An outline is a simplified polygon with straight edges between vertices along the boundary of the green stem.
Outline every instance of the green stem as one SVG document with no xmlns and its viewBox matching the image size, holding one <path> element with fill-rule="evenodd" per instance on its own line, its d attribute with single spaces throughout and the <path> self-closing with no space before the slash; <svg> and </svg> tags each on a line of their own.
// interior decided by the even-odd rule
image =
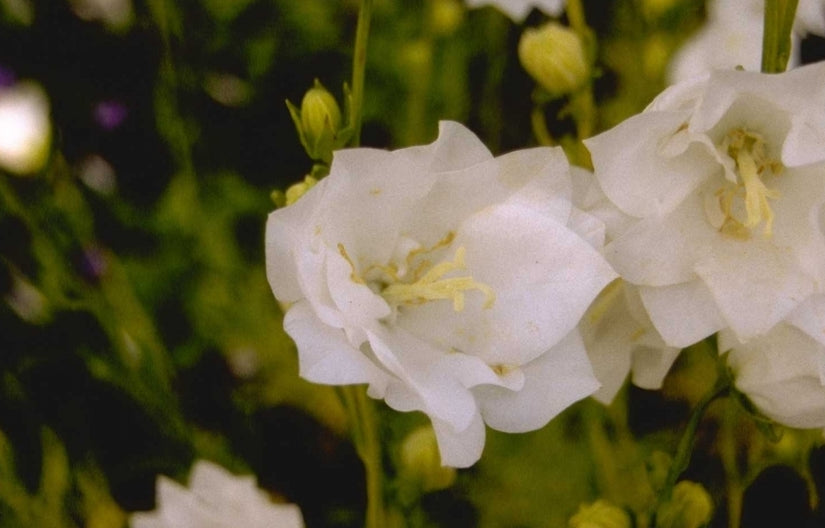
<svg viewBox="0 0 825 528">
<path fill-rule="evenodd" d="M 382 481 L 383 473 L 381 458 L 381 448 L 378 433 L 378 425 L 373 404 L 366 394 L 365 388 L 361 386 L 347 386 L 341 388 L 340 393 L 348 415 L 353 442 L 365 468 L 367 495 L 367 506 L 365 528 L 384 528 L 383 487 Z"/>
<path fill-rule="evenodd" d="M 688 467 L 694 444 L 696 433 L 701 420 L 710 404 L 729 389 L 730 383 L 727 376 L 720 376 L 709 392 L 705 394 L 695 407 L 679 442 L 674 458 L 658 501 L 658 506 L 668 499 L 679 477 Z"/>
<path fill-rule="evenodd" d="M 725 402 L 726 406 L 722 427 L 720 433 L 719 450 L 722 463 L 724 469 L 727 491 L 728 519 L 728 528 L 737 528 L 740 524 L 741 510 L 743 498 L 742 478 L 737 463 L 736 440 L 735 435 L 737 418 L 736 409 L 730 398 Z"/>
<path fill-rule="evenodd" d="M 764 10 L 764 23 L 761 70 L 765 73 L 779 73 L 785 71 L 791 53 L 791 34 L 798 0 L 766 0 Z"/>
<path fill-rule="evenodd" d="M 351 146 L 359 146 L 363 113 L 364 82 L 367 54 L 367 47 L 372 10 L 373 0 L 361 0 L 356 32 L 356 38 L 353 59 L 352 86 L 352 97 L 350 121 L 353 129 L 353 135 L 351 141 Z"/>
</svg>

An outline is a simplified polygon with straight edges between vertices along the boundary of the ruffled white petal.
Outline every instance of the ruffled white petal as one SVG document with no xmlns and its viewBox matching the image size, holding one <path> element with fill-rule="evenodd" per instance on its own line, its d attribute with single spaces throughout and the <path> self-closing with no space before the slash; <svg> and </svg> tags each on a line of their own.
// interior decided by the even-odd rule
<svg viewBox="0 0 825 528">
<path fill-rule="evenodd" d="M 432 423 L 437 439 L 442 465 L 460 468 L 468 467 L 474 464 L 480 459 L 485 443 L 485 427 L 480 414 L 476 413 L 468 426 L 462 430 L 457 430 L 448 423 L 433 418 Z"/>
<path fill-rule="evenodd" d="M 353 347 L 348 341 L 343 331 L 329 326 L 318 319 L 308 302 L 300 301 L 289 309 L 284 320 L 285 330 L 296 343 L 300 352 L 299 372 L 302 377 L 313 382 L 331 385 L 365 383 L 379 383 L 384 380 L 385 374 L 358 349 Z"/>
<path fill-rule="evenodd" d="M 494 429 L 513 433 L 530 431 L 543 427 L 555 416 L 575 402 L 592 394 L 599 388 L 600 384 L 594 375 L 578 330 L 573 330 L 561 341 L 551 349 L 523 367 L 525 381 L 523 389 L 519 391 L 513 391 L 500 387 L 485 385 L 472 389 L 478 399 L 484 421 Z"/>
<path fill-rule="evenodd" d="M 825 347 L 793 326 L 782 324 L 763 337 L 743 343 L 735 343 L 727 359 L 733 370 L 736 387 L 748 397 L 760 411 L 772 419 L 787 426 L 801 428 L 825 428 L 825 384 L 820 374 L 825 363 Z M 728 337 L 727 342 L 735 341 Z"/>
</svg>

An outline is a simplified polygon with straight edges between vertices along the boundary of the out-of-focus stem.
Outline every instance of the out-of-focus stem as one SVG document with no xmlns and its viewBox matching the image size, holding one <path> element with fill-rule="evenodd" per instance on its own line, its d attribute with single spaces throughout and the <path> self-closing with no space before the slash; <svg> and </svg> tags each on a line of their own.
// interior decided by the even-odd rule
<svg viewBox="0 0 825 528">
<path fill-rule="evenodd" d="M 372 12 L 373 0 L 362 0 L 359 13 L 356 31 L 356 38 L 353 56 L 351 122 L 353 129 L 353 135 L 351 141 L 351 146 L 359 146 L 363 113 L 364 82 L 367 56 L 367 46 Z"/>
</svg>

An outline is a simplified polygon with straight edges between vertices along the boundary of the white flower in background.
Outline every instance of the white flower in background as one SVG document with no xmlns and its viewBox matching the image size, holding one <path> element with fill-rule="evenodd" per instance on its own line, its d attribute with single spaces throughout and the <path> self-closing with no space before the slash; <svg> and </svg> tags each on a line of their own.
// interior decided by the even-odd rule
<svg viewBox="0 0 825 528">
<path fill-rule="evenodd" d="M 650 390 L 661 388 L 664 379 L 680 352 L 680 348 L 668 346 L 653 326 L 642 304 L 637 288 L 621 280 L 616 280 L 605 288 L 591 305 L 579 325 L 594 372 L 602 387 L 592 396 L 602 403 L 610 404 L 630 373 L 632 382 L 638 387 Z M 632 218 L 624 214 L 604 195 L 591 172 L 573 167 L 573 204 L 604 222 L 605 232 L 599 243 L 603 243 L 604 238 L 609 241 L 633 222 Z"/>
<path fill-rule="evenodd" d="M 606 245 L 606 257 L 625 280 L 636 285 L 653 323 L 668 345 L 682 348 L 727 327 L 742 341 L 766 334 L 812 295 L 823 291 L 825 284 L 825 243 L 819 214 L 825 198 L 825 62 L 774 75 L 737 71 L 718 71 L 708 77 L 666 89 L 644 112 L 585 142 L 593 157 L 596 177 L 608 198 L 635 221 Z"/>
<path fill-rule="evenodd" d="M 795 18 L 794 30 L 803 35 L 812 34 L 825 37 L 825 0 L 799 0 Z"/>
<path fill-rule="evenodd" d="M 69 0 L 72 9 L 77 16 L 86 21 L 99 20 L 108 28 L 114 30 L 125 30 L 130 26 L 133 20 L 134 16 L 133 8 L 131 0 Z"/>
<path fill-rule="evenodd" d="M 522 22 L 534 7 L 551 16 L 559 16 L 564 10 L 566 0 L 467 0 L 468 6 L 472 8 L 488 5 L 494 6 L 507 15 L 516 22 Z"/>
<path fill-rule="evenodd" d="M 49 101 L 44 91 L 36 84 L 29 82 L 22 82 L 9 87 L 0 87 L 0 169 L 19 175 L 34 173 L 41 169 L 46 163 L 51 142 L 51 124 L 49 118 Z"/>
<path fill-rule="evenodd" d="M 155 511 L 134 513 L 130 519 L 130 528 L 274 528 L 304 528 L 303 519 L 297 506 L 290 504 L 276 504 L 270 501 L 266 493 L 257 488 L 255 476 L 236 476 L 219 466 L 204 460 L 198 460 L 192 469 L 189 486 L 185 487 L 164 476 L 158 476 L 156 495 L 157 507 Z"/>
<path fill-rule="evenodd" d="M 790 323 L 781 323 L 764 336 L 752 339 L 743 344 L 728 331 L 719 332 L 719 351 L 729 351 L 728 362 L 733 373 L 736 388 L 747 396 L 759 411 L 778 423 L 795 428 L 825 428 L 825 345 L 823 341 L 825 322 L 825 296 L 819 295 L 811 299 L 798 309 L 789 318 Z"/>
<path fill-rule="evenodd" d="M 471 466 L 480 456 L 485 438 L 484 423 L 504 432 L 522 432 L 537 429 L 574 402 L 593 393 L 598 388 L 576 327 L 588 304 L 615 275 L 600 253 L 582 237 L 598 230 L 599 221 L 572 206 L 569 166 L 561 149 L 541 148 L 517 151 L 495 159 L 473 133 L 457 123 L 442 122 L 436 143 L 391 152 L 369 149 L 336 151 L 329 174 L 294 204 L 271 214 L 267 222 L 266 247 L 268 277 L 277 300 L 292 304 L 285 315 L 284 327 L 298 346 L 301 376 L 313 382 L 329 384 L 369 383 L 369 394 L 400 411 L 422 410 L 432 419 L 444 465 Z"/>
<path fill-rule="evenodd" d="M 668 75 L 670 83 L 681 82 L 716 69 L 732 69 L 740 66 L 749 71 L 759 71 L 761 66 L 762 39 L 764 22 L 764 0 L 714 0 L 708 3 L 708 18 L 706 23 L 677 53 L 671 62 Z M 795 66 L 799 63 L 799 42 L 801 37 L 808 33 L 825 35 L 825 0 L 799 0 L 795 22 L 795 30 L 792 34 L 792 50 L 788 68 Z"/>
</svg>

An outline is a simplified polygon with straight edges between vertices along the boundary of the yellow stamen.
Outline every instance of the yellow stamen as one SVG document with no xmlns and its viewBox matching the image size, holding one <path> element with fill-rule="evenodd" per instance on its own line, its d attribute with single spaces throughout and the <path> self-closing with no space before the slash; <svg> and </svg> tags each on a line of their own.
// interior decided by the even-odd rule
<svg viewBox="0 0 825 528">
<path fill-rule="evenodd" d="M 495 300 L 495 295 L 492 289 L 488 285 L 475 281 L 471 276 L 443 278 L 447 274 L 453 271 L 466 269 L 464 261 L 465 250 L 463 246 L 458 248 L 453 261 L 446 261 L 434 266 L 412 283 L 395 282 L 387 286 L 381 291 L 381 295 L 393 306 L 398 306 L 404 304 L 415 305 L 437 300 L 452 300 L 454 311 L 462 311 L 464 307 L 464 292 L 471 290 L 477 290 L 485 295 L 484 309 L 492 306 Z"/>
<path fill-rule="evenodd" d="M 778 175 L 782 169 L 781 163 L 768 157 L 765 151 L 765 142 L 761 135 L 742 129 L 736 129 L 729 132 L 723 143 L 729 156 L 735 161 L 739 180 L 735 187 L 721 188 L 717 193 L 720 209 L 726 218 L 719 229 L 723 233 L 736 238 L 745 239 L 749 238 L 751 229 L 764 222 L 763 233 L 766 237 L 771 237 L 774 218 L 774 214 L 769 201 L 780 197 L 780 192 L 765 185 L 762 180 L 766 170 L 773 175 Z M 743 222 L 735 217 L 733 212 L 734 200 L 740 193 L 744 189 L 744 202 L 746 217 Z"/>
</svg>

